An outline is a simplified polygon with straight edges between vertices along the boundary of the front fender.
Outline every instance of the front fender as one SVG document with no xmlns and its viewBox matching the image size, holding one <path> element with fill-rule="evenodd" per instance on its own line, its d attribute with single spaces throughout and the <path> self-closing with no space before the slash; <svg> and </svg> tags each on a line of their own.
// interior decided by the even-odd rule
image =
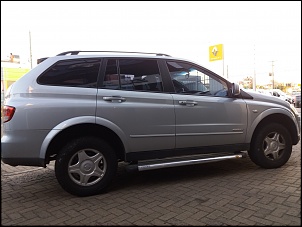
<svg viewBox="0 0 302 227">
<path fill-rule="evenodd" d="M 249 122 L 251 122 L 249 125 L 247 132 L 246 141 L 248 143 L 250 143 L 254 132 L 256 128 L 262 120 L 269 116 L 273 114 L 282 114 L 287 116 L 293 120 L 293 122 L 297 122 L 296 121 L 294 114 L 290 111 L 286 109 L 280 108 L 272 108 L 265 110 L 259 114 L 253 119 L 253 116 L 249 116 Z M 248 111 L 252 114 L 253 114 L 253 111 Z"/>
</svg>

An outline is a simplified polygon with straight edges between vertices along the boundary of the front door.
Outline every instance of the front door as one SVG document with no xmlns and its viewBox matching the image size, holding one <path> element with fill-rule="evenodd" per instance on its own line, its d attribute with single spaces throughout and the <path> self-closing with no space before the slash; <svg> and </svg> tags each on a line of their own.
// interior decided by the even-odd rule
<svg viewBox="0 0 302 227">
<path fill-rule="evenodd" d="M 173 94 L 173 98 L 175 107 L 176 123 L 176 148 L 195 147 L 219 145 L 228 145 L 232 144 L 243 143 L 246 135 L 247 116 L 246 105 L 242 99 L 228 97 L 228 91 L 227 84 L 222 80 L 212 76 L 208 73 L 189 63 L 183 62 L 172 62 L 166 62 L 177 94 Z"/>
</svg>

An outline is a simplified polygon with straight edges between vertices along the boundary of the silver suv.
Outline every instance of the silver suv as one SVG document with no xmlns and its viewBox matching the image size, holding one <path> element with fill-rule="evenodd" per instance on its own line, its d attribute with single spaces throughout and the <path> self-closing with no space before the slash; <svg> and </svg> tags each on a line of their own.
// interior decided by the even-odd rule
<svg viewBox="0 0 302 227">
<path fill-rule="evenodd" d="M 50 162 L 55 160 L 55 175 L 62 188 L 73 195 L 88 196 L 103 192 L 110 184 L 116 173 L 119 162 L 125 162 L 127 169 L 140 171 L 202 163 L 249 156 L 254 163 L 264 168 L 278 168 L 285 164 L 291 156 L 292 147 L 300 141 L 300 120 L 297 111 L 290 104 L 275 97 L 241 90 L 238 85 L 193 62 L 163 54 L 143 53 L 138 52 L 68 51 L 53 57 L 41 59 L 38 65 L 12 85 L 7 91 L 4 104 L 2 148 L 1 157 L 3 162 L 12 166 L 21 165 L 46 167 Z"/>
</svg>

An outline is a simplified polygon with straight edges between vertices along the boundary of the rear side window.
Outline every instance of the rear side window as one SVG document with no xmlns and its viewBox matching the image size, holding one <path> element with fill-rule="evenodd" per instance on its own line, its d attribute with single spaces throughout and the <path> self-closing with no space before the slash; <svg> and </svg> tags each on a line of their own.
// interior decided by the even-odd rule
<svg viewBox="0 0 302 227">
<path fill-rule="evenodd" d="M 72 60 L 60 61 L 52 66 L 45 72 L 39 76 L 37 82 L 42 85 L 63 86 L 92 88 L 96 88 L 97 80 L 100 64 L 101 59 L 74 59 Z"/>
<path fill-rule="evenodd" d="M 107 62 L 105 76 L 102 88 L 109 89 L 127 90 L 142 91 L 151 91 L 158 92 L 163 91 L 162 83 L 162 79 L 159 70 L 158 65 L 156 60 L 140 59 L 109 59 Z"/>
</svg>

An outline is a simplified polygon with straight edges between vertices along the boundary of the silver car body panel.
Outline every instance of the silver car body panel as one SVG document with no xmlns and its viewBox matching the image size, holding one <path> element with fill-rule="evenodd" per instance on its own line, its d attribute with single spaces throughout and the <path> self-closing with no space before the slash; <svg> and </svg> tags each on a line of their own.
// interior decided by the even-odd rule
<svg viewBox="0 0 302 227">
<path fill-rule="evenodd" d="M 102 118 L 114 123 L 124 133 L 127 142 L 124 142 L 126 152 L 132 152 L 163 149 L 173 149 L 175 146 L 175 119 L 174 106 L 171 94 L 133 91 L 113 90 L 99 89 L 97 97 L 97 109 L 96 113 L 97 117 Z M 107 100 L 111 97 L 116 97 L 112 100 Z"/>
<path fill-rule="evenodd" d="M 78 117 L 72 118 L 60 123 L 60 124 L 56 126 L 46 135 L 44 141 L 43 139 L 42 145 L 40 151 L 40 158 L 44 159 L 46 154 L 47 149 L 50 143 L 55 136 L 65 129 L 75 125 L 91 123 L 89 124 L 95 124 L 96 120 L 94 116 L 80 116 L 82 117 Z"/>
<path fill-rule="evenodd" d="M 173 96 L 175 105 L 176 121 L 176 148 L 206 146 L 241 143 L 245 139 L 247 128 L 247 117 L 246 103 L 241 99 L 222 97 L 187 95 L 174 94 Z M 185 105 L 179 104 L 183 101 L 189 101 L 196 103 L 192 105 L 189 104 Z"/>
<path fill-rule="evenodd" d="M 29 158 L 38 159 L 41 155 L 41 145 L 49 132 L 49 130 L 16 130 L 10 131 L 12 130 L 4 132 L 6 133 L 1 137 L 1 156 L 6 157 L 23 159 L 31 159 Z M 45 156 L 42 157 L 45 158 Z"/>
<path fill-rule="evenodd" d="M 45 66 L 42 67 L 42 63 L 33 69 L 22 77 L 10 87 L 6 95 L 5 105 L 17 107 L 12 120 L 3 124 L 4 135 L 1 139 L 3 152 L 10 152 L 10 154 L 3 154 L 3 156 L 16 157 L 26 157 L 45 158 L 46 149 L 51 140 L 56 134 L 69 125 L 73 125 L 86 122 L 95 122 L 96 96 L 97 90 L 92 88 L 84 88 L 64 87 L 39 85 L 36 81 L 36 76 L 45 70 Z M 50 64 L 56 61 L 50 60 Z M 79 89 L 81 89 L 82 93 L 79 93 Z"/>
<path fill-rule="evenodd" d="M 293 108 L 289 103 L 278 98 L 273 96 L 264 95 L 258 92 L 248 91 L 248 93 L 253 96 L 253 99 L 246 99 L 245 101 L 247 104 L 247 109 L 249 114 L 248 121 L 248 130 L 246 140 L 245 142 L 250 142 L 255 129 L 260 121 L 266 117 L 273 114 L 282 114 L 288 116 L 294 122 L 299 138 L 300 136 L 300 122 L 299 116 L 295 115 L 295 113 L 291 109 Z"/>
</svg>

